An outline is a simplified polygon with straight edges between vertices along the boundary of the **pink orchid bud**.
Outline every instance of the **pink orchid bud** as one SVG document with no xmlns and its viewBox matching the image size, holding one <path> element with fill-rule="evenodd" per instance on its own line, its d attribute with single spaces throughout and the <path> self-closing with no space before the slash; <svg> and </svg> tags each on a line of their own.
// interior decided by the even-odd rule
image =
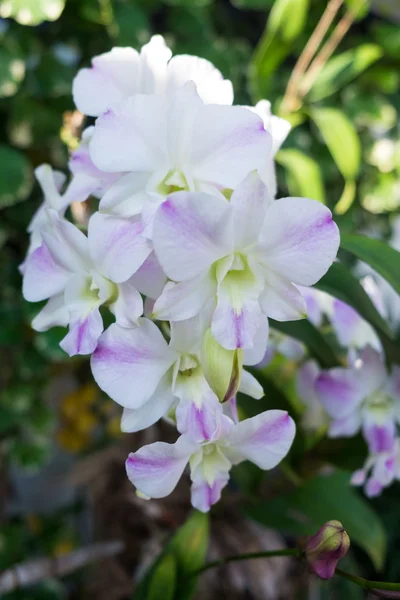
<svg viewBox="0 0 400 600">
<path fill-rule="evenodd" d="M 328 579 L 333 577 L 337 563 L 341 558 L 347 554 L 350 544 L 350 539 L 343 526 L 339 521 L 331 520 L 326 523 L 320 528 L 316 534 L 309 538 L 305 547 L 305 556 L 308 563 L 316 574 L 323 579 Z"/>
</svg>

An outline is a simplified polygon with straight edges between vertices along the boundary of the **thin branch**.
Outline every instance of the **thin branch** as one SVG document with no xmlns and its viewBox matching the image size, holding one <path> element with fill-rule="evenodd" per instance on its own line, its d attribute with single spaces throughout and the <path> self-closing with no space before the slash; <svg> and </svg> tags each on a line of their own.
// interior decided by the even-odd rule
<svg viewBox="0 0 400 600">
<path fill-rule="evenodd" d="M 330 0 L 314 30 L 298 59 L 290 77 L 282 102 L 282 111 L 291 111 L 297 109 L 298 99 L 298 90 L 301 79 L 312 60 L 344 0 Z"/>
<path fill-rule="evenodd" d="M 370 590 L 373 592 L 375 591 L 383 590 L 395 592 L 400 592 L 400 583 L 383 582 L 375 581 L 371 581 L 358 576 L 353 575 L 336 567 L 335 574 L 356 584 L 365 589 Z M 396 596 L 400 598 L 400 595 Z"/>
<path fill-rule="evenodd" d="M 311 64 L 300 86 L 300 95 L 305 96 L 311 88 L 321 71 L 340 43 L 353 23 L 359 12 L 365 3 L 365 0 L 361 0 L 358 6 L 355 10 L 348 10 L 339 22 L 326 42 Z"/>
<path fill-rule="evenodd" d="M 290 549 L 285 549 L 269 551 L 265 551 L 254 553 L 245 554 L 226 557 L 222 559 L 211 562 L 203 566 L 203 567 L 192 573 L 192 576 L 197 576 L 209 569 L 227 564 L 228 563 L 237 561 L 257 559 L 260 558 L 266 558 L 282 556 L 292 556 L 301 557 L 301 550 L 294 548 L 288 548 Z"/>
<path fill-rule="evenodd" d="M 30 586 L 50 577 L 65 575 L 98 560 L 118 554 L 123 550 L 124 546 L 121 541 L 110 541 L 112 542 L 100 543 L 81 548 L 68 554 L 53 558 L 45 557 L 31 560 L 18 564 L 0 574 L 0 593 L 1 595 L 12 591 Z"/>
</svg>

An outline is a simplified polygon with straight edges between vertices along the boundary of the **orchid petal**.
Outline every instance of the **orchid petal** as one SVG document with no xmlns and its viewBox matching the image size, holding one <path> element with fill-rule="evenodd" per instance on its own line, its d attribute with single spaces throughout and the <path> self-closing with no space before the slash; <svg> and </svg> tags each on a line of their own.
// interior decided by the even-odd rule
<svg viewBox="0 0 400 600">
<path fill-rule="evenodd" d="M 239 392 L 240 392 L 256 399 L 261 399 L 264 395 L 264 391 L 262 387 L 255 377 L 250 373 L 243 369 L 241 377 L 239 388 Z"/>
<path fill-rule="evenodd" d="M 270 154 L 272 142 L 271 136 L 266 132 L 260 118 L 248 109 L 236 106 L 204 105 L 196 114 L 194 124 L 194 133 L 188 159 L 194 178 L 198 180 L 212 182 L 223 187 L 234 189 L 247 175 L 251 171 L 261 166 Z"/>
<path fill-rule="evenodd" d="M 143 226 L 138 218 L 124 219 L 97 212 L 90 218 L 88 229 L 89 244 L 92 258 L 99 272 L 114 282 L 118 283 L 126 281 L 139 269 L 151 252 L 151 244 L 148 239 L 142 236 Z"/>
<path fill-rule="evenodd" d="M 332 215 L 328 208 L 317 201 L 304 198 L 282 198 L 272 203 L 268 209 L 261 231 L 259 245 L 259 260 L 277 274 L 297 284 L 307 286 L 314 284 L 324 275 L 336 257 L 340 240 L 337 226 L 332 219 Z"/>
<path fill-rule="evenodd" d="M 140 294 L 131 282 L 131 280 L 121 283 L 118 287 L 118 295 L 117 300 L 109 307 L 115 315 L 117 324 L 123 327 L 131 327 L 138 324 L 138 319 L 143 315 L 143 301 Z"/>
<path fill-rule="evenodd" d="M 220 500 L 222 491 L 229 481 L 229 474 L 224 472 L 223 472 L 217 476 L 212 483 L 208 483 L 205 479 L 198 478 L 192 485 L 191 490 L 191 503 L 193 507 L 202 512 L 206 513 L 210 510 L 211 506 L 215 504 Z"/>
<path fill-rule="evenodd" d="M 157 319 L 178 321 L 189 319 L 199 314 L 207 305 L 214 296 L 216 289 L 215 285 L 208 273 L 197 276 L 189 281 L 178 283 L 168 282 L 165 286 L 161 295 L 157 300 L 154 306 L 153 316 Z"/>
<path fill-rule="evenodd" d="M 259 299 L 260 305 L 265 315 L 278 321 L 288 321 L 301 319 L 307 317 L 307 309 L 305 300 L 296 286 L 291 283 L 285 278 L 271 271 L 266 274 L 266 281 L 265 288 Z"/>
<path fill-rule="evenodd" d="M 268 340 L 269 334 L 269 326 L 268 319 L 264 317 L 255 336 L 253 340 L 253 346 L 250 348 L 245 350 L 244 353 L 243 364 L 248 366 L 257 365 L 263 360 L 265 355 L 267 351 Z"/>
<path fill-rule="evenodd" d="M 100 211 L 122 217 L 130 217 L 141 214 L 147 198 L 146 188 L 150 178 L 149 172 L 135 172 L 122 175 L 110 186 L 102 197 L 99 206 Z"/>
<path fill-rule="evenodd" d="M 50 298 L 46 304 L 33 320 L 32 323 L 32 328 L 36 331 L 42 332 L 56 326 L 66 327 L 69 322 L 69 313 L 68 309 L 65 305 L 63 292 Z"/>
<path fill-rule="evenodd" d="M 60 293 L 64 289 L 70 275 L 70 273 L 54 259 L 46 244 L 44 242 L 31 253 L 24 262 L 23 293 L 24 298 L 31 302 L 35 302 L 40 301 Z"/>
<path fill-rule="evenodd" d="M 92 372 L 97 383 L 110 397 L 123 406 L 136 409 L 144 405 L 154 393 L 161 379 L 179 356 L 170 349 L 156 325 L 147 319 L 143 318 L 138 327 L 131 329 L 122 328 L 116 324 L 111 325 L 100 338 L 98 345 L 91 359 Z"/>
<path fill-rule="evenodd" d="M 138 290 L 142 294 L 153 299 L 158 298 L 162 292 L 166 282 L 166 277 L 158 261 L 154 252 L 151 252 L 144 262 L 129 280 Z"/>
<path fill-rule="evenodd" d="M 220 71 L 214 67 L 212 63 L 205 59 L 196 56 L 184 55 L 176 55 L 168 62 L 168 83 L 167 91 L 170 93 L 180 87 L 187 81 L 194 81 L 199 95 L 206 104 L 210 103 L 231 105 L 233 101 L 233 90 L 232 83 L 228 80 L 224 80 Z"/>
<path fill-rule="evenodd" d="M 359 412 L 353 412 L 345 417 L 333 420 L 330 424 L 328 432 L 329 436 L 333 438 L 342 437 L 352 437 L 360 430 L 361 426 L 361 416 Z"/>
<path fill-rule="evenodd" d="M 330 416 L 336 420 L 347 418 L 357 411 L 364 397 L 362 386 L 360 384 L 359 374 L 352 369 L 338 368 L 334 368 L 320 374 L 315 383 L 315 388 L 321 402 Z"/>
<path fill-rule="evenodd" d="M 141 407 L 137 409 L 124 408 L 121 423 L 121 430 L 124 432 L 136 432 L 147 428 L 154 424 L 161 418 L 167 414 L 176 400 L 171 390 L 171 378 L 167 373 L 160 381 L 154 393 L 149 400 Z"/>
<path fill-rule="evenodd" d="M 285 457 L 289 450 L 293 441 L 295 434 L 295 426 L 294 422 L 287 412 L 279 410 L 268 410 L 253 417 L 240 422 L 232 429 L 229 435 L 229 444 L 227 448 L 228 455 L 236 464 L 244 460 L 249 460 L 264 470 L 272 469 Z"/>
<path fill-rule="evenodd" d="M 110 108 L 117 105 L 122 99 L 137 92 L 137 77 L 139 66 L 139 55 L 133 48 L 127 47 L 125 48 L 114 48 L 110 51 L 96 57 L 92 60 L 92 68 L 81 69 L 73 81 L 73 97 L 78 110 L 89 116 L 99 116 Z"/>
<path fill-rule="evenodd" d="M 141 448 L 136 452 L 130 454 L 126 462 L 126 468 L 128 477 L 132 484 L 143 494 L 152 498 L 159 498 L 164 497 L 170 494 L 176 486 L 188 462 L 190 454 L 193 450 L 193 445 L 188 444 L 181 436 L 175 444 L 169 444 L 162 442 L 157 442 Z"/>
<path fill-rule="evenodd" d="M 273 200 L 264 184 L 258 175 L 256 171 L 252 171 L 236 188 L 233 193 L 230 200 L 233 214 L 233 222 L 234 244 L 236 250 L 243 249 L 252 244 L 258 237 L 262 224 L 265 212 L 268 206 Z"/>
<path fill-rule="evenodd" d="M 60 343 L 60 347 L 70 356 L 91 354 L 95 349 L 99 338 L 103 330 L 103 322 L 98 308 L 94 308 L 88 314 L 82 315 L 79 313 L 71 313 L 69 332 Z"/>
</svg>

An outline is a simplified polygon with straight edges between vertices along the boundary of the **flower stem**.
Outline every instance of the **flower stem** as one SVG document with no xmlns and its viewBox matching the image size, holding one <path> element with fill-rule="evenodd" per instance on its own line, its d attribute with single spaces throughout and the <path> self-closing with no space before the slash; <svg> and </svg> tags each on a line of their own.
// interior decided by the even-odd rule
<svg viewBox="0 0 400 600">
<path fill-rule="evenodd" d="M 301 557 L 301 550 L 294 548 L 285 549 L 259 552 L 232 556 L 226 557 L 225 558 L 208 563 L 201 568 L 191 574 L 194 576 L 198 576 L 205 571 L 215 567 L 221 566 L 231 562 L 254 559 L 263 558 L 267 558 L 281 556 L 292 556 Z"/>
<path fill-rule="evenodd" d="M 400 583 L 383 582 L 375 581 L 371 581 L 358 576 L 353 575 L 338 568 L 335 570 L 335 574 L 356 584 L 365 589 L 372 590 L 381 590 L 396 591 L 400 591 Z"/>
</svg>

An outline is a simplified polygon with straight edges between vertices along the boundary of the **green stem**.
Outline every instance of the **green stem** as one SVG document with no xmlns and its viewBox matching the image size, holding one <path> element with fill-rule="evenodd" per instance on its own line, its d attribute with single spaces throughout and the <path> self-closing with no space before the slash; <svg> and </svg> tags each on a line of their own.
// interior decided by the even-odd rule
<svg viewBox="0 0 400 600">
<path fill-rule="evenodd" d="M 226 557 L 222 559 L 211 562 L 205 565 L 201 568 L 193 572 L 191 576 L 197 576 L 209 569 L 220 566 L 224 565 L 231 562 L 246 560 L 262 558 L 266 558 L 280 556 L 292 556 L 301 557 L 301 551 L 295 548 L 290 548 L 288 549 L 266 551 L 232 556 Z"/>
<path fill-rule="evenodd" d="M 400 591 L 400 583 L 383 582 L 375 581 L 371 581 L 358 576 L 353 575 L 338 568 L 335 570 L 335 574 L 352 582 L 366 589 L 373 590 L 373 589 L 380 590 L 396 591 Z"/>
</svg>

